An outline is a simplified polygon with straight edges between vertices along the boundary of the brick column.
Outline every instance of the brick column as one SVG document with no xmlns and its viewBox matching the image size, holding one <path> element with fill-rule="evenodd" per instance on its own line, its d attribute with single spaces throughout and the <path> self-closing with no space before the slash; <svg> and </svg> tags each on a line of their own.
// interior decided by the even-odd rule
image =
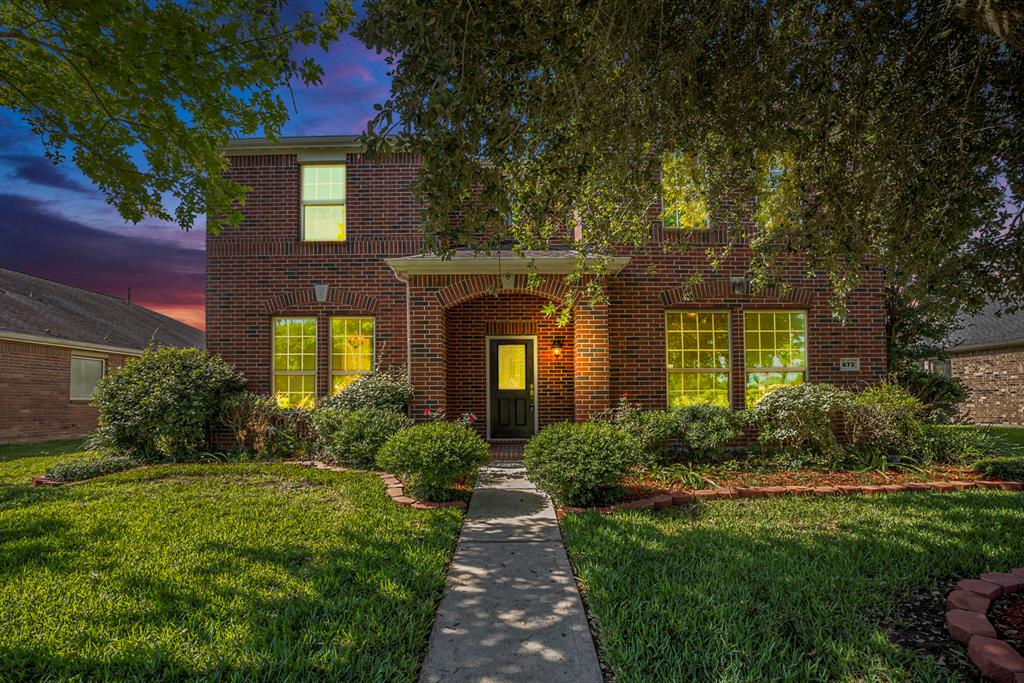
<svg viewBox="0 0 1024 683">
<path fill-rule="evenodd" d="M 410 378 L 415 390 L 412 406 L 412 417 L 422 421 L 424 409 L 446 411 L 446 345 L 445 312 L 437 298 L 434 287 L 417 286 L 417 278 L 413 278 L 411 289 L 411 325 L 408 333 L 411 339 L 411 361 Z"/>
<path fill-rule="evenodd" d="M 575 417 L 576 421 L 585 421 L 592 415 L 610 407 L 610 385 L 608 319 L 608 305 L 604 304 L 592 307 L 587 303 L 576 308 L 574 322 L 574 373 Z"/>
</svg>

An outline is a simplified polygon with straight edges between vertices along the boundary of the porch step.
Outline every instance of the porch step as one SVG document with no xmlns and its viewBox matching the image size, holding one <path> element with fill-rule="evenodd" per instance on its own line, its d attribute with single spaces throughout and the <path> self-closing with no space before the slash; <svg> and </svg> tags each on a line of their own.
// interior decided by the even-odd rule
<svg viewBox="0 0 1024 683">
<path fill-rule="evenodd" d="M 521 442 L 512 442 L 490 443 L 490 453 L 491 461 L 521 461 L 523 456 L 523 449 L 526 441 Z"/>
</svg>

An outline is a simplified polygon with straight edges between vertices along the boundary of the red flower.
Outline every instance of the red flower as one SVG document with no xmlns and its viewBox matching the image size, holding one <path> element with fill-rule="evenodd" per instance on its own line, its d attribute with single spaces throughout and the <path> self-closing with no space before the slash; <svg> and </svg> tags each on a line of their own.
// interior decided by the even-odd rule
<svg viewBox="0 0 1024 683">
<path fill-rule="evenodd" d="M 628 398 L 629 396 L 628 392 L 624 392 L 623 397 L 624 398 Z"/>
<path fill-rule="evenodd" d="M 469 417 L 469 421 L 471 422 L 475 422 L 477 418 L 476 417 L 475 415 L 471 414 Z"/>
<path fill-rule="evenodd" d="M 429 408 L 425 408 L 423 412 L 424 415 L 428 415 L 430 414 L 430 410 Z"/>
</svg>

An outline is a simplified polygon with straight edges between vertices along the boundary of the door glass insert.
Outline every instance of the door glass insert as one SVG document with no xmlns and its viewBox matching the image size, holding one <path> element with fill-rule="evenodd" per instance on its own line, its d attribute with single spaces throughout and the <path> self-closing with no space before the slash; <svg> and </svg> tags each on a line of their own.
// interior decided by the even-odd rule
<svg viewBox="0 0 1024 683">
<path fill-rule="evenodd" d="M 498 390 L 526 390 L 526 347 L 522 344 L 498 344 Z"/>
</svg>

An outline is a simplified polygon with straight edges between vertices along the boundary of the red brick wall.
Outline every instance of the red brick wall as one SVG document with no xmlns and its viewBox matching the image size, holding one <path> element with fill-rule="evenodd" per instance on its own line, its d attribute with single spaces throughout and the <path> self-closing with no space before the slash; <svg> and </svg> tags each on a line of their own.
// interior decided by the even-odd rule
<svg viewBox="0 0 1024 683">
<path fill-rule="evenodd" d="M 294 155 L 235 157 L 230 177 L 255 188 L 245 207 L 247 217 L 243 225 L 207 239 L 207 348 L 235 364 L 247 377 L 252 389 L 265 392 L 270 390 L 270 320 L 273 315 L 317 315 L 320 321 L 319 393 L 327 392 L 327 316 L 364 313 L 376 317 L 378 366 L 404 366 L 409 352 L 417 394 L 412 411 L 418 416 L 424 408 L 442 408 L 453 416 L 470 406 L 482 405 L 483 379 L 478 385 L 448 377 L 460 358 L 445 340 L 462 336 L 463 314 L 444 314 L 472 296 L 484 297 L 497 286 L 496 276 L 421 275 L 411 277 L 410 306 L 413 334 L 411 349 L 406 347 L 406 287 L 383 261 L 383 257 L 419 254 L 423 245 L 417 228 L 419 208 L 407 188 L 416 175 L 417 159 L 404 154 L 373 165 L 358 155 L 348 156 L 348 241 L 341 243 L 316 244 L 299 242 L 299 168 Z M 755 308 L 807 310 L 810 381 L 862 385 L 882 379 L 886 369 L 881 271 L 865 272 L 863 284 L 851 295 L 848 321 L 835 320 L 827 302 L 831 293 L 826 277 L 807 278 L 798 259 L 788 266 L 784 279 L 791 289 L 762 292 L 758 297 L 734 292 L 729 277 L 743 275 L 750 257 L 747 247 L 737 246 L 717 271 L 711 268 L 704 248 L 720 243 L 723 236 L 715 231 L 694 235 L 664 230 L 653 221 L 649 246 L 620 250 L 632 259 L 625 271 L 608 279 L 607 342 L 588 311 L 577 312 L 576 332 L 588 353 L 574 355 L 575 394 L 579 419 L 614 402 L 625 392 L 653 408 L 666 405 L 664 311 L 691 308 L 727 308 L 732 314 L 732 404 L 743 407 L 743 310 Z M 328 283 L 332 299 L 323 305 L 312 302 L 312 282 Z M 860 371 L 848 374 L 839 370 L 840 357 L 860 358 Z M 682 285 L 698 273 L 703 279 L 690 302 Z M 549 283 L 536 308 L 556 297 L 558 285 Z M 697 239 L 696 248 L 679 254 L 678 242 Z"/>
<path fill-rule="evenodd" d="M 1024 425 L 1024 345 L 1015 347 L 957 353 L 951 356 L 952 374 L 964 382 L 970 390 L 970 396 L 961 407 L 972 421 L 979 424 Z"/>
<path fill-rule="evenodd" d="M 447 360 L 446 364 L 447 412 L 452 418 L 470 412 L 478 416 L 477 429 L 484 436 L 487 400 L 486 336 L 536 336 L 538 424 L 542 427 L 556 422 L 572 420 L 574 416 L 573 326 L 558 327 L 556 318 L 541 314 L 546 300 L 540 297 L 514 293 L 500 293 L 496 296 L 483 296 L 455 306 L 446 312 Z M 551 347 L 556 338 L 563 343 L 562 353 L 556 356 Z"/>
<path fill-rule="evenodd" d="M 85 401 L 71 401 L 70 396 L 70 363 L 73 352 L 70 348 L 0 340 L 0 443 L 19 443 L 85 436 L 96 428 L 96 410 Z M 115 354 L 106 355 L 108 369 L 121 366 L 125 357 Z M 91 352 L 83 355 L 95 356 Z"/>
</svg>

